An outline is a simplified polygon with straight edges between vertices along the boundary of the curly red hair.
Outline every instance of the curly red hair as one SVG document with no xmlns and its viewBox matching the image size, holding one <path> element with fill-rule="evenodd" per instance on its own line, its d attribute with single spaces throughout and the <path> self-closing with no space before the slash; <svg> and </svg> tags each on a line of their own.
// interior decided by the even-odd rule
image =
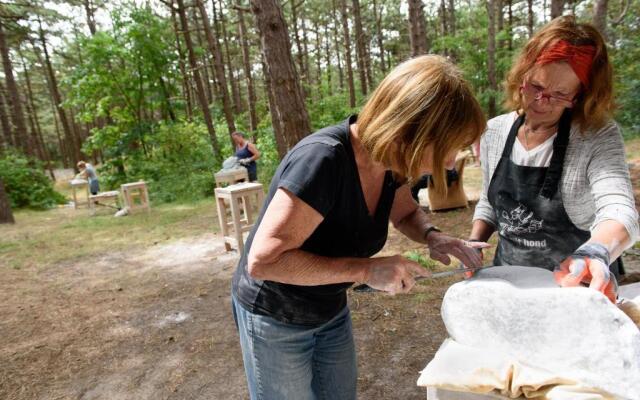
<svg viewBox="0 0 640 400">
<path fill-rule="evenodd" d="M 560 41 L 565 41 L 574 46 L 593 46 L 595 51 L 588 78 L 589 85 L 582 87 L 572 111 L 572 118 L 583 130 L 597 129 L 605 125 L 612 117 L 615 106 L 613 92 L 613 74 L 604 39 L 595 27 L 586 23 L 577 23 L 574 16 L 561 16 L 551 21 L 533 35 L 517 56 L 504 84 L 506 89 L 505 106 L 511 109 L 521 112 L 523 104 L 520 92 L 520 88 L 526 75 L 530 73 L 535 66 L 538 58 L 543 51 L 555 45 Z"/>
</svg>

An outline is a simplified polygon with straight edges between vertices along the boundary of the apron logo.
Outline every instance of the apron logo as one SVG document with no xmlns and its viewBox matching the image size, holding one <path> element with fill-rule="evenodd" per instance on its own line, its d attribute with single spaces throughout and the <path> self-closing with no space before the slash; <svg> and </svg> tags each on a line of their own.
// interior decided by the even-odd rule
<svg viewBox="0 0 640 400">
<path fill-rule="evenodd" d="M 499 221 L 500 229 L 500 235 L 505 236 L 510 233 L 517 235 L 520 235 L 526 233 L 536 233 L 542 228 L 543 220 L 537 220 L 533 218 L 534 214 L 532 211 L 528 211 L 526 207 L 519 202 L 518 207 L 517 207 L 509 212 L 503 210 L 501 216 L 504 221 Z"/>
</svg>

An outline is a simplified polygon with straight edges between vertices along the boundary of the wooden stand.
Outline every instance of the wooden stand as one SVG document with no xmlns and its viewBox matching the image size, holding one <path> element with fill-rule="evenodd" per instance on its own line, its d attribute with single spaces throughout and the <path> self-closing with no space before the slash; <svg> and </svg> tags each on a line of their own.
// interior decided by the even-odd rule
<svg viewBox="0 0 640 400">
<path fill-rule="evenodd" d="M 248 172 L 246 168 L 239 168 L 226 171 L 221 171 L 214 174 L 215 179 L 216 183 L 216 187 L 221 187 L 225 184 L 234 184 L 242 181 L 247 182 L 249 181 L 248 176 Z"/>
<path fill-rule="evenodd" d="M 430 211 L 446 210 L 455 208 L 468 207 L 468 199 L 463 187 L 463 175 L 466 161 L 469 156 L 469 152 L 465 152 L 458 155 L 455 162 L 455 168 L 458 174 L 459 179 L 451 184 L 448 188 L 446 196 L 441 194 L 436 193 L 431 182 L 428 187 L 428 198 Z"/>
<path fill-rule="evenodd" d="M 218 216 L 221 230 L 224 240 L 226 250 L 230 251 L 233 244 L 237 249 L 241 255 L 244 249 L 243 233 L 252 229 L 263 202 L 264 198 L 263 186 L 259 183 L 250 183 L 246 182 L 232 185 L 222 188 L 216 188 L 215 193 Z M 231 216 L 231 221 L 228 221 L 227 210 L 229 209 Z M 234 229 L 230 232 L 230 227 Z M 242 211 L 244 215 L 240 215 Z"/>
<path fill-rule="evenodd" d="M 90 215 L 95 215 L 97 210 L 96 206 L 100 205 L 106 201 L 113 202 L 116 208 L 120 207 L 119 206 L 119 191 L 113 191 L 103 192 L 96 195 L 90 195 L 88 201 L 89 203 Z"/>
<path fill-rule="evenodd" d="M 150 211 L 150 207 L 147 188 L 145 181 L 140 181 L 138 182 L 125 184 L 121 185 L 121 189 L 124 201 L 124 204 L 132 214 L 140 210 Z M 138 202 L 135 202 L 137 198 Z"/>
<path fill-rule="evenodd" d="M 77 191 L 84 187 L 84 192 L 86 193 L 87 205 L 90 206 L 89 197 L 90 196 L 89 189 L 89 185 L 87 180 L 81 179 L 74 179 L 70 181 L 70 185 L 72 189 L 72 193 L 74 205 L 74 209 L 78 209 L 77 195 Z"/>
</svg>

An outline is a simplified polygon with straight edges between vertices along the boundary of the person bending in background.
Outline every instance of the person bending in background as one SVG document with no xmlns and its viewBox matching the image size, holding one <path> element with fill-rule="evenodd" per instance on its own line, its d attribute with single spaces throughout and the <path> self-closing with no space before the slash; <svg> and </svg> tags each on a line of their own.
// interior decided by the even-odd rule
<svg viewBox="0 0 640 400">
<path fill-rule="evenodd" d="M 586 283 L 615 300 L 615 280 L 610 278 L 624 273 L 620 255 L 638 239 L 638 219 L 620 129 L 613 119 L 612 69 L 603 37 L 593 26 L 576 22 L 573 16 L 562 16 L 551 21 L 531 38 L 515 61 L 506 79 L 506 103 L 513 111 L 490 120 L 481 142 L 483 189 L 474 214 L 470 240 L 487 241 L 494 232 L 499 232 L 494 264 L 534 266 L 555 270 L 556 279 L 561 286 L 575 286 Z"/>
<path fill-rule="evenodd" d="M 237 131 L 232 133 L 232 137 L 235 144 L 235 155 L 238 159 L 240 164 L 244 166 L 248 171 L 249 179 L 252 182 L 257 180 L 257 166 L 256 162 L 260 157 L 260 153 L 255 145 L 247 140 L 242 132 Z"/>
<path fill-rule="evenodd" d="M 96 171 L 93 165 L 84 161 L 78 161 L 77 166 L 80 171 L 76 177 L 80 177 L 84 179 L 88 180 L 90 193 L 93 195 L 97 195 L 99 191 L 99 183 Z"/>
<path fill-rule="evenodd" d="M 445 167 L 452 167 L 458 151 L 474 142 L 485 128 L 485 120 L 480 107 L 458 69 L 439 56 L 420 56 L 399 65 L 377 86 L 358 117 L 352 116 L 338 125 L 325 128 L 301 140 L 283 159 L 274 176 L 261 214 L 249 235 L 232 281 L 233 316 L 238 327 L 250 399 L 356 399 L 356 355 L 346 291 L 355 281 L 392 294 L 409 292 L 415 283 L 414 277 L 430 275 L 419 264 L 398 255 L 372 258 L 385 245 L 390 220 L 403 235 L 428 247 L 431 257 L 449 265 L 451 254 L 470 267 L 480 266 L 482 260 L 474 247 L 484 247 L 482 243 L 471 244 L 440 232 L 411 198 L 409 180 L 427 173 L 433 175 L 438 190 L 445 187 Z"/>
</svg>

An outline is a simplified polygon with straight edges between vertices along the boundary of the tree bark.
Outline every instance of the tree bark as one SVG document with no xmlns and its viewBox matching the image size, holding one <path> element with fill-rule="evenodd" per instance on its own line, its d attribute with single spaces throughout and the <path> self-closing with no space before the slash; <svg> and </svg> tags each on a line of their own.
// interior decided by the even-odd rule
<svg viewBox="0 0 640 400">
<path fill-rule="evenodd" d="M 608 4 L 608 0 L 596 0 L 594 5 L 593 24 L 599 31 L 602 35 L 606 41 L 608 39 L 607 34 L 607 20 Z"/>
<path fill-rule="evenodd" d="M 261 62 L 264 79 L 265 91 L 267 95 L 269 104 L 269 113 L 271 118 L 275 141 L 276 141 L 276 147 L 280 160 L 282 160 L 288 151 L 285 137 L 283 135 L 284 130 L 281 125 L 281 121 L 279 120 L 277 114 L 272 110 L 275 110 L 276 104 L 273 92 L 271 80 L 267 68 L 263 53 L 261 53 Z"/>
<path fill-rule="evenodd" d="M 353 108 L 356 106 L 356 101 L 354 81 L 353 74 L 351 54 L 351 46 L 349 30 L 348 23 L 348 14 L 346 0 L 340 0 L 341 4 L 342 21 L 343 31 L 343 36 L 345 47 L 345 59 L 347 74 L 347 81 L 349 92 L 350 107 Z"/>
<path fill-rule="evenodd" d="M 188 24 L 183 0 L 177 0 L 178 7 L 177 12 L 179 16 L 184 37 L 188 53 L 188 58 L 192 71 L 196 87 L 196 94 L 202 110 L 203 116 L 210 138 L 213 154 L 216 160 L 220 162 L 222 161 L 222 156 L 220 147 L 216 135 L 215 129 L 212 120 L 209 105 L 206 100 L 206 96 L 202 81 L 199 72 Z"/>
<path fill-rule="evenodd" d="M 196 5 L 199 10 L 201 15 L 209 49 L 213 58 L 216 75 L 216 80 L 218 84 L 218 89 L 217 91 L 221 98 L 225 117 L 230 135 L 236 131 L 235 122 L 225 74 L 224 70 L 223 59 L 217 39 L 213 35 L 206 10 L 202 1 L 203 0 L 196 0 Z"/>
<path fill-rule="evenodd" d="M 26 59 L 19 50 L 19 54 L 23 65 L 23 71 L 27 88 L 27 96 L 26 103 L 29 113 L 32 117 L 33 121 L 34 140 L 37 144 L 40 157 L 46 164 L 46 166 L 52 178 L 55 179 L 51 164 L 51 158 L 43 138 L 42 129 L 39 120 L 37 109 L 34 98 L 29 70 Z"/>
<path fill-rule="evenodd" d="M 186 103 L 186 112 L 187 120 L 191 121 L 193 111 L 191 93 L 191 85 L 188 73 L 185 66 L 185 58 L 179 35 L 180 30 L 178 25 L 175 8 L 171 5 L 171 17 L 175 35 L 176 43 L 176 48 L 178 55 L 178 64 L 180 72 L 183 93 Z"/>
<path fill-rule="evenodd" d="M 215 99 L 213 89 L 209 75 L 209 69 L 206 64 L 209 64 L 209 54 L 204 51 L 201 57 L 199 60 L 201 65 L 199 68 L 203 80 L 203 84 L 208 104 L 214 103 Z M 190 10 L 191 12 L 188 16 L 190 20 L 194 20 L 194 26 L 191 30 L 195 32 L 195 38 L 197 41 L 197 46 L 202 49 L 206 49 L 205 40 L 202 36 L 202 30 L 200 24 L 200 19 L 194 10 Z M 200 2 L 196 0 L 196 4 Z"/>
<path fill-rule="evenodd" d="M 333 91 L 332 84 L 332 77 L 333 73 L 331 65 L 330 38 L 328 23 L 324 23 L 324 38 L 323 42 L 324 42 L 325 58 L 326 66 L 328 96 L 332 96 Z"/>
<path fill-rule="evenodd" d="M 6 93 L 4 87 L 0 82 L 0 126 L 2 129 L 4 146 L 7 147 L 7 146 L 18 147 L 14 139 L 11 126 L 9 120 L 6 107 L 6 99 L 5 101 Z"/>
<path fill-rule="evenodd" d="M 422 0 L 408 0 L 409 10 L 409 34 L 412 58 L 413 57 L 427 53 L 428 49 L 428 45 L 425 27 L 425 20 Z"/>
<path fill-rule="evenodd" d="M 254 86 L 254 82 L 251 69 L 251 63 L 248 40 L 247 37 L 247 30 L 244 18 L 244 10 L 238 7 L 238 25 L 242 50 L 244 72 L 247 83 L 247 88 L 249 105 L 250 129 L 253 133 L 257 129 L 258 121 L 256 107 L 257 100 Z"/>
<path fill-rule="evenodd" d="M 529 37 L 533 37 L 534 25 L 534 17 L 533 4 L 533 0 L 527 0 L 528 17 L 528 21 L 527 25 Z"/>
<path fill-rule="evenodd" d="M 2 57 L 3 69 L 5 77 L 7 99 L 9 100 L 11 109 L 10 117 L 13 124 L 13 134 L 15 142 L 21 146 L 26 155 L 31 156 L 35 155 L 34 147 L 28 134 L 21 102 L 17 85 L 14 76 L 12 63 L 10 58 L 9 49 L 6 42 L 3 23 L 0 18 L 0 52 Z"/>
<path fill-rule="evenodd" d="M 359 0 L 352 0 L 352 12 L 353 12 L 356 43 L 356 62 L 360 79 L 360 87 L 362 95 L 365 96 L 368 91 L 367 85 L 368 81 L 367 76 L 366 57 L 367 59 L 365 44 L 366 38 L 362 26 L 360 11 L 360 5 Z"/>
<path fill-rule="evenodd" d="M 13 216 L 10 203 L 2 178 L 0 178 L 0 223 L 7 223 L 14 224 L 15 220 Z"/>
<path fill-rule="evenodd" d="M 93 6 L 93 2 L 90 0 L 83 0 L 83 5 L 85 9 L 87 24 L 89 28 L 91 34 L 93 37 L 96 33 L 96 25 L 94 11 L 95 13 L 95 7 Z"/>
<path fill-rule="evenodd" d="M 452 36 L 456 36 L 456 25 L 455 8 L 455 4 L 454 0 L 449 0 L 449 28 Z"/>
<path fill-rule="evenodd" d="M 62 106 L 62 98 L 59 91 L 57 81 L 50 59 L 43 30 L 40 19 L 39 21 L 39 36 L 44 56 L 44 65 L 48 79 L 51 96 L 58 114 L 59 118 L 61 124 L 67 140 L 67 145 L 70 146 L 70 153 L 73 162 L 74 168 L 78 161 L 82 159 L 82 155 L 80 149 L 81 144 L 79 140 L 75 135 L 73 131 L 72 122 L 68 119 L 65 111 Z"/>
<path fill-rule="evenodd" d="M 373 10 L 376 29 L 376 38 L 379 50 L 379 59 L 380 57 L 379 67 L 383 74 L 386 74 L 386 66 L 384 52 L 385 54 L 384 45 L 384 41 L 383 32 L 381 27 L 381 23 L 382 15 L 378 13 L 378 9 L 377 0 L 373 0 Z"/>
<path fill-rule="evenodd" d="M 299 33 L 298 18 L 297 10 L 299 6 L 303 4 L 303 1 L 296 4 L 296 0 L 291 0 L 291 14 L 293 29 L 293 36 L 296 47 L 296 59 L 298 66 L 298 70 L 301 78 L 306 84 L 310 86 L 308 71 L 305 70 L 304 56 L 302 44 Z M 306 98 L 306 92 L 305 95 Z"/>
<path fill-rule="evenodd" d="M 270 113 L 275 113 L 280 123 L 273 128 L 282 130 L 281 134 L 286 140 L 286 145 L 289 150 L 300 140 L 311 132 L 308 113 L 303 98 L 302 92 L 290 50 L 290 42 L 285 21 L 280 7 L 277 0 L 251 0 L 252 9 L 261 39 L 261 47 L 264 55 L 267 73 L 272 82 L 271 87 L 273 95 L 274 105 Z"/>
<path fill-rule="evenodd" d="M 553 19 L 562 15 L 564 10 L 565 0 L 551 0 L 551 19 Z M 533 0 L 528 0 L 531 1 Z"/>
<path fill-rule="evenodd" d="M 487 56 L 487 69 L 490 93 L 488 104 L 488 113 L 490 118 L 496 116 L 496 104 L 495 93 L 497 93 L 497 86 L 495 60 L 496 45 L 495 30 L 495 0 L 487 0 L 486 4 L 488 13 L 488 33 Z"/>
<path fill-rule="evenodd" d="M 229 48 L 229 37 L 226 26 L 226 19 L 222 11 L 222 3 L 220 3 L 220 24 L 222 28 L 222 35 L 228 66 L 230 84 L 232 92 L 234 109 L 235 113 L 240 113 L 245 110 L 244 103 L 241 94 L 236 76 L 234 65 L 231 52 Z"/>
<path fill-rule="evenodd" d="M 332 0 L 332 9 L 333 21 L 332 25 L 333 29 L 334 40 L 337 63 L 339 78 L 339 86 L 341 91 L 345 90 L 344 89 L 344 75 L 342 65 L 341 53 L 340 44 L 340 35 L 338 31 L 338 24 L 339 18 L 336 10 L 336 0 Z"/>
<path fill-rule="evenodd" d="M 321 65 L 322 53 L 322 48 L 320 36 L 320 29 L 318 21 L 314 19 L 313 24 L 314 24 L 315 46 L 315 52 L 316 76 L 316 83 L 319 89 L 317 92 L 322 99 L 323 93 L 321 89 L 322 81 L 322 69 Z"/>
</svg>

